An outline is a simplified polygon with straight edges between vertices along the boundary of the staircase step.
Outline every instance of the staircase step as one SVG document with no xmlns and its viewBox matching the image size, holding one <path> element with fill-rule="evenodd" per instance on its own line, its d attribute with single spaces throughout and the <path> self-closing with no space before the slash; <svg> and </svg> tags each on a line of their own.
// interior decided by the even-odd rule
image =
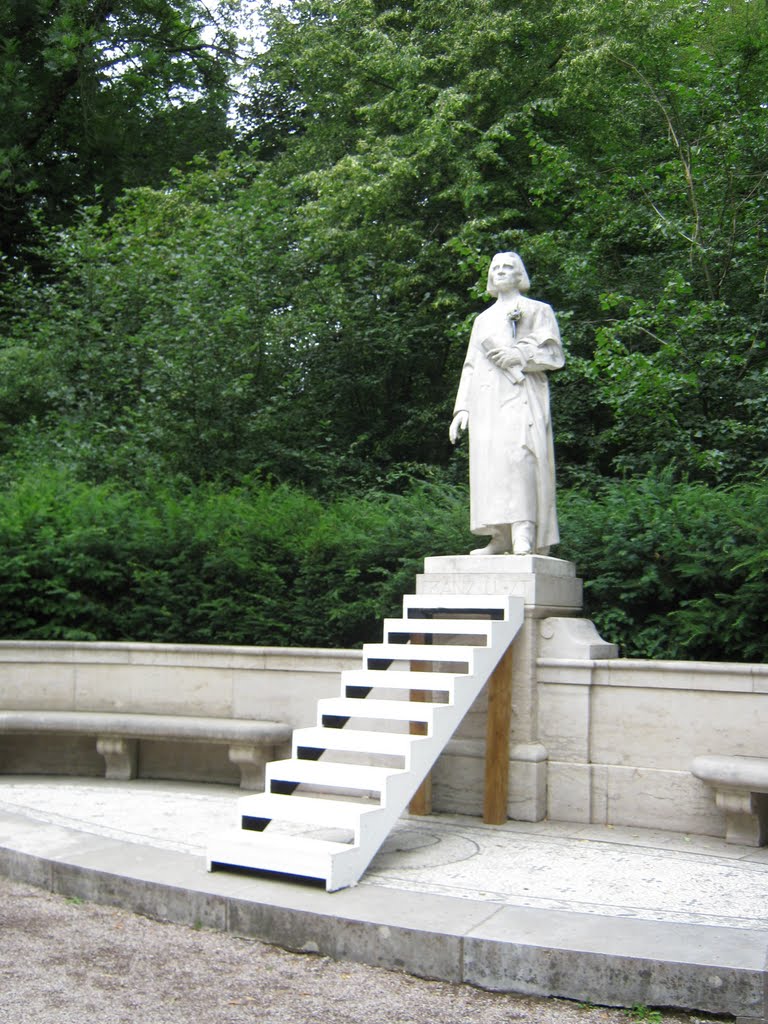
<svg viewBox="0 0 768 1024">
<path fill-rule="evenodd" d="M 244 817 L 266 819 L 273 821 L 319 825 L 324 827 L 351 830 L 358 836 L 361 821 L 364 817 L 380 812 L 380 807 L 373 805 L 368 805 L 316 796 L 316 797 L 260 793 L 238 799 L 238 813 Z"/>
<path fill-rule="evenodd" d="M 522 599 L 500 595 L 453 595 L 414 594 L 403 596 L 403 609 L 407 618 L 413 618 L 408 612 L 421 610 L 425 612 L 435 613 L 443 609 L 451 611 L 458 611 L 462 610 L 493 613 L 503 613 L 504 618 L 509 618 L 511 606 Z"/>
<path fill-rule="evenodd" d="M 446 710 L 449 705 L 426 702 L 391 700 L 380 700 L 368 698 L 361 699 L 342 697 L 336 698 L 324 698 L 318 701 L 318 723 L 321 724 L 323 716 L 328 715 L 333 717 L 433 723 L 435 710 L 439 708 Z"/>
<path fill-rule="evenodd" d="M 364 662 L 372 660 L 466 663 L 471 670 L 473 655 L 477 648 L 472 646 L 462 645 L 433 645 L 382 643 L 368 643 L 363 646 L 363 658 Z"/>
<path fill-rule="evenodd" d="M 385 642 L 389 642 L 389 636 L 406 634 L 414 636 L 439 634 L 461 636 L 472 635 L 485 637 L 486 644 L 490 642 L 493 626 L 492 620 L 484 619 L 450 619 L 446 618 L 398 619 L 391 618 L 384 620 L 384 626 L 383 631 Z"/>
<path fill-rule="evenodd" d="M 428 690 L 446 692 L 452 696 L 456 686 L 457 676 L 451 673 L 435 672 L 415 672 L 392 670 L 385 671 L 366 669 L 344 670 L 342 674 L 342 695 L 346 695 L 344 691 L 346 687 L 372 688 L 377 687 L 396 690 Z"/>
<path fill-rule="evenodd" d="M 269 793 L 269 781 L 284 782 L 323 786 L 365 792 L 383 792 L 390 778 L 404 774 L 404 770 L 326 761 L 314 761 L 294 758 L 268 763 L 266 771 L 267 780 L 266 788 Z"/>
<path fill-rule="evenodd" d="M 408 757 L 412 748 L 411 744 L 420 737 L 413 737 L 405 733 L 389 733 L 359 730 L 350 728 L 337 729 L 317 726 L 295 730 L 293 737 L 293 748 L 295 752 L 301 747 L 318 749 Z"/>
<path fill-rule="evenodd" d="M 305 836 L 294 836 L 271 832 L 260 832 L 238 829 L 232 829 L 219 834 L 209 841 L 207 851 L 208 871 L 217 865 L 251 868 L 325 880 L 330 875 L 330 863 L 334 856 L 343 855 L 350 850 L 349 845 Z"/>
<path fill-rule="evenodd" d="M 341 675 L 341 696 L 356 696 L 346 691 L 353 688 L 370 690 L 375 688 L 389 690 L 402 690 L 408 693 L 417 690 L 422 691 L 427 690 L 439 693 L 447 693 L 447 697 L 451 701 L 456 693 L 457 677 L 448 672 L 399 672 L 394 669 L 389 669 L 385 672 L 375 669 L 345 669 Z"/>
</svg>

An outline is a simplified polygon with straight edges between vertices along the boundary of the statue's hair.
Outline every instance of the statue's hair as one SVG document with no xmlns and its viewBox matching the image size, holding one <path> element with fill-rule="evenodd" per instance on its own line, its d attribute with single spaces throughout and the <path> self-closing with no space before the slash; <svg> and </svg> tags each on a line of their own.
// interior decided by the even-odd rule
<svg viewBox="0 0 768 1024">
<path fill-rule="evenodd" d="M 522 292 L 527 292 L 530 287 L 530 281 L 522 260 L 518 254 L 514 252 L 504 252 L 495 254 L 489 266 L 487 285 L 486 290 L 494 298 L 498 297 L 498 292 L 492 284 L 491 275 L 491 268 L 496 260 L 500 257 L 513 258 L 518 264 L 521 271 L 521 277 L 518 288 Z"/>
</svg>

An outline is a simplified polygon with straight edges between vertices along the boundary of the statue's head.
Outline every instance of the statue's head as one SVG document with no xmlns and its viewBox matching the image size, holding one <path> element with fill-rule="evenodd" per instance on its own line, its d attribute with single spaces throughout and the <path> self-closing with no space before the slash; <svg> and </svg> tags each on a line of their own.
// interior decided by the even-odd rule
<svg viewBox="0 0 768 1024">
<path fill-rule="evenodd" d="M 489 269 L 486 291 L 495 298 L 499 293 L 492 280 L 492 271 L 496 265 L 501 262 L 515 264 L 519 270 L 517 286 L 520 292 L 527 292 L 530 287 L 530 282 L 523 263 L 519 255 L 514 252 L 502 252 L 495 255 L 492 260 Z"/>
</svg>

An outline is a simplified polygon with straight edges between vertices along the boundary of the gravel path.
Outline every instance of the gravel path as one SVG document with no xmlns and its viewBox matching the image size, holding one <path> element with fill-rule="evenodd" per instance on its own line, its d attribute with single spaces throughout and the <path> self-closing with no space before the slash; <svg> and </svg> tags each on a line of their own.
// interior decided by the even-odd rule
<svg viewBox="0 0 768 1024">
<path fill-rule="evenodd" d="M 660 1020 L 686 1024 L 700 1020 L 680 1013 L 659 1014 L 645 1010 L 626 1011 L 582 1006 L 576 1003 L 489 993 L 466 986 L 426 981 L 395 972 L 308 955 L 297 955 L 248 939 L 154 921 L 123 910 L 84 903 L 0 878 L 0 1023 L 7 1024 L 248 1024 L 464 1024 L 660 1024 Z"/>
</svg>

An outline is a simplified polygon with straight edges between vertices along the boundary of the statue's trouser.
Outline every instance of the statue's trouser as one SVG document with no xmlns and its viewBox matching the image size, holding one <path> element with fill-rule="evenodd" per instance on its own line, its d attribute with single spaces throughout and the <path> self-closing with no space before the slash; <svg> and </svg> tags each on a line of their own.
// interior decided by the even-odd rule
<svg viewBox="0 0 768 1024">
<path fill-rule="evenodd" d="M 537 513 L 537 469 L 538 463 L 535 455 L 525 447 L 515 461 L 515 498 L 510 504 L 511 546 L 513 554 L 530 554 L 535 548 Z"/>
<path fill-rule="evenodd" d="M 533 551 L 535 542 L 535 523 L 531 520 L 512 523 L 512 550 L 514 554 L 528 554 Z"/>
<path fill-rule="evenodd" d="M 512 524 L 522 522 L 536 522 L 538 517 L 538 461 L 535 455 L 525 446 L 511 459 L 510 478 L 505 499 L 507 517 L 506 521 Z"/>
</svg>

